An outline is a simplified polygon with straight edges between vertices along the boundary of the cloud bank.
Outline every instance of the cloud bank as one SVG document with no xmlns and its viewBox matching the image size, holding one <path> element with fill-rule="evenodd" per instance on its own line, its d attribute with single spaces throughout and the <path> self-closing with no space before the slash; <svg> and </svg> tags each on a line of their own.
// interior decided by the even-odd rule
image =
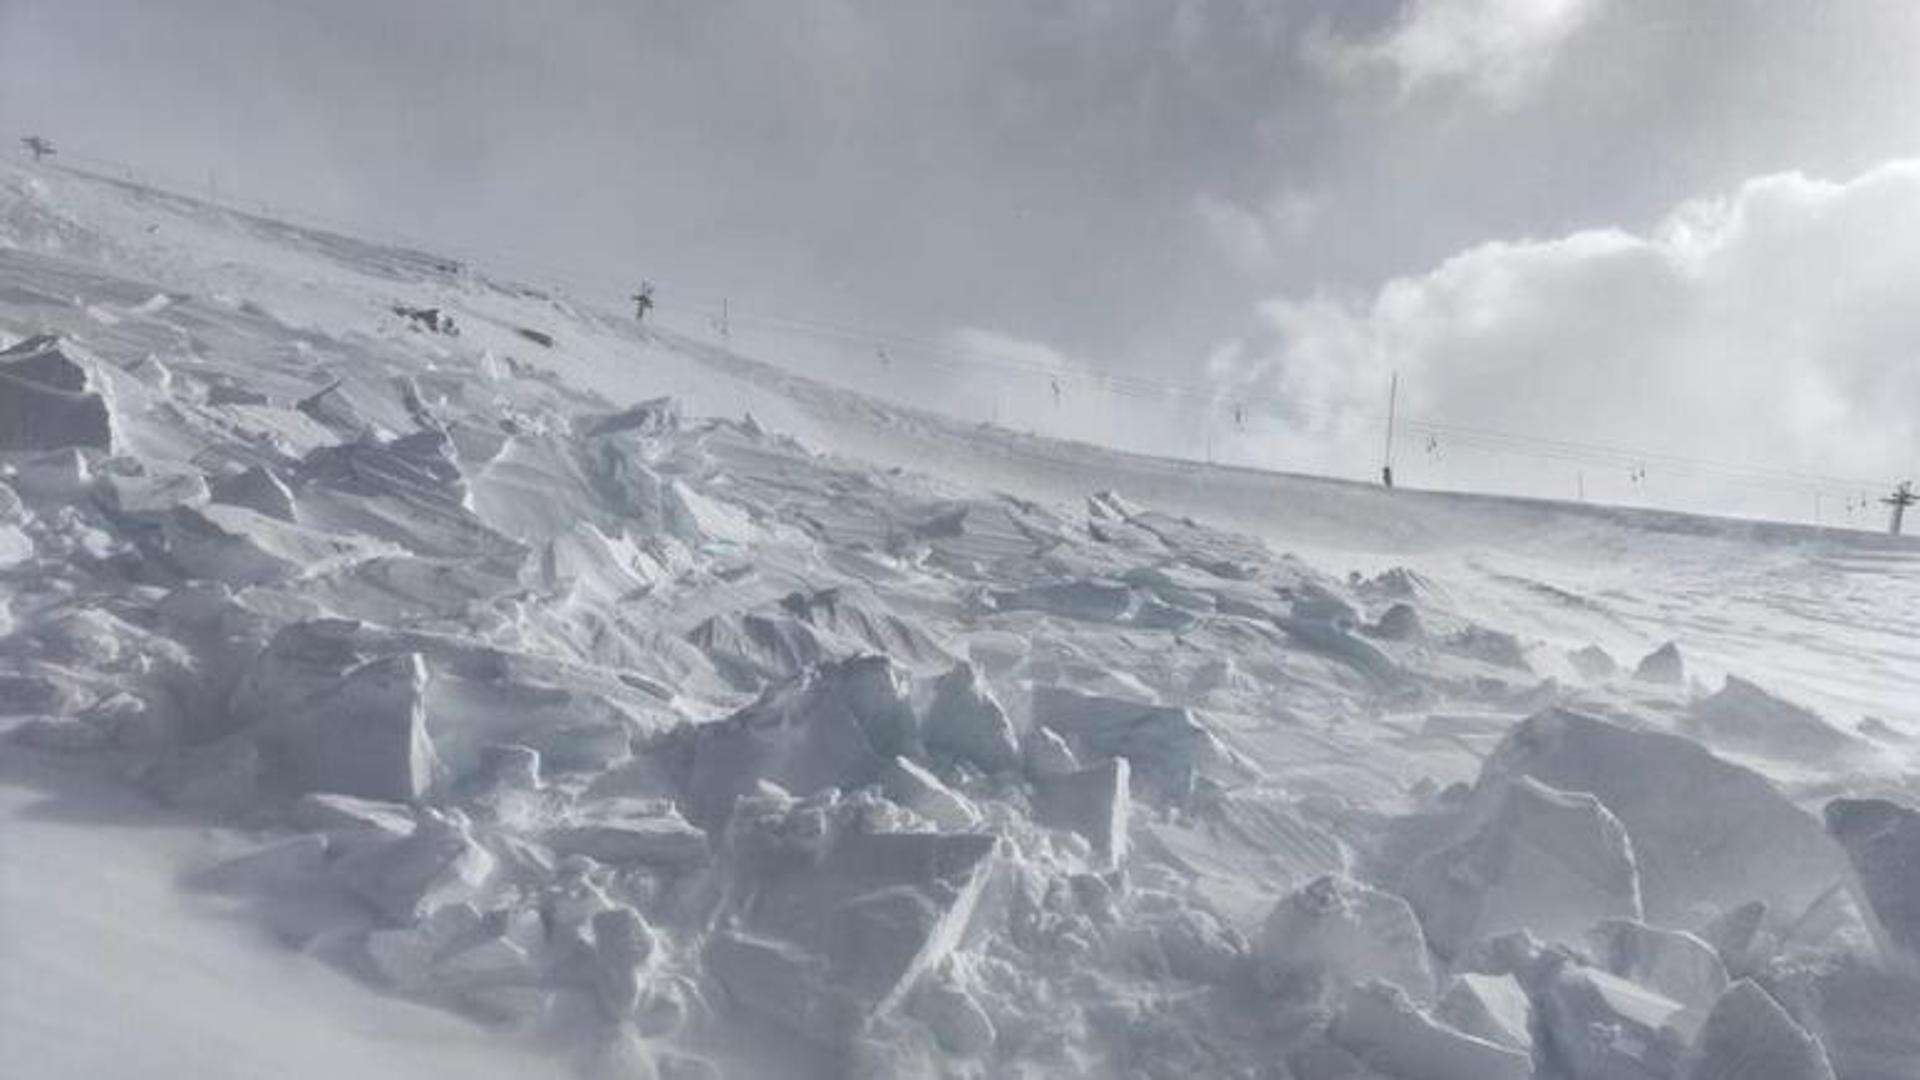
<svg viewBox="0 0 1920 1080">
<path fill-rule="evenodd" d="M 1378 454 L 1377 437 L 1389 373 L 1399 372 L 1402 415 L 1567 441 L 1637 445 L 1648 450 L 1650 479 L 1674 490 L 1710 480 L 1658 455 L 1672 454 L 1778 471 L 1894 480 L 1920 464 L 1920 303 L 1920 160 L 1899 160 L 1839 183 L 1787 172 L 1750 179 L 1725 196 L 1687 201 L 1642 234 L 1613 229 L 1476 245 L 1421 274 L 1394 278 L 1368 298 L 1285 297 L 1262 304 L 1255 330 L 1222 344 L 1210 365 L 1221 398 L 1275 398 L 1287 455 L 1319 468 Z M 1476 468 L 1511 481 L 1523 453 L 1561 480 L 1577 463 L 1537 445 L 1496 450 L 1496 439 L 1415 426 L 1401 453 L 1405 473 L 1443 483 L 1471 483 Z M 1626 484 L 1633 462 L 1617 470 L 1590 460 L 1596 478 Z M 1424 434 L 1437 434 L 1431 456 Z"/>
</svg>

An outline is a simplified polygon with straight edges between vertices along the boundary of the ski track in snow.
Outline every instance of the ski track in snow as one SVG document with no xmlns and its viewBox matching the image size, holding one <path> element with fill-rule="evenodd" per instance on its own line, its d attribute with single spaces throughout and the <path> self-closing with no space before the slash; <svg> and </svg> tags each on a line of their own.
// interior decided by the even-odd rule
<svg viewBox="0 0 1920 1080">
<path fill-rule="evenodd" d="M 1920 543 L 1870 534 L 1541 501 L 1409 491 L 1123 454 L 912 411 L 423 253 L 385 248 L 62 169 L 0 171 L 0 535 L 0 1052 L 27 1076 L 89 1076 L 136 1058 L 146 1075 L 1103 1076 L 1406 1076 L 1720 1076 L 1756 1044 L 1789 1076 L 1920 1076 L 1920 1042 L 1864 1002 L 1911 1001 L 1919 927 L 1900 873 L 1920 703 Z"/>
</svg>

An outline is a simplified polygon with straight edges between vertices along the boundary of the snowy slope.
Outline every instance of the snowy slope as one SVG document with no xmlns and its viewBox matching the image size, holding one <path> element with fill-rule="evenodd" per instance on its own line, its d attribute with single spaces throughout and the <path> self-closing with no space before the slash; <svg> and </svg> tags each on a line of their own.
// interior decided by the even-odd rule
<svg viewBox="0 0 1920 1080">
<path fill-rule="evenodd" d="M 0 416 L 0 724 L 9 727 L 5 913 L 4 959 L 60 990 L 0 994 L 0 1042 L 27 1047 L 33 1075 L 82 1075 L 89 1050 L 67 1020 L 92 971 L 116 971 L 109 1046 L 161 1047 L 160 1073 L 206 1075 L 167 988 L 186 941 L 205 975 L 185 988 L 201 1016 L 261 1014 L 260 1037 L 233 1053 L 299 1055 L 265 1017 L 314 1008 L 339 1019 L 340 1072 L 432 1075 L 491 1045 L 502 1069 L 627 1075 L 1263 1075 L 1336 1076 L 1353 1054 L 1390 1073 L 1433 1060 L 1439 1077 L 1632 1067 L 1671 1076 L 1735 1023 L 1823 1040 L 1844 1075 L 1899 1075 L 1920 1053 L 1843 1005 L 1907 963 L 1898 908 L 1816 814 L 1833 795 L 1908 795 L 1920 686 L 1920 545 L 1878 536 L 1575 505 L 1412 492 L 1118 454 L 911 411 L 430 255 L 364 243 L 63 170 L 0 172 L 0 393 L 33 406 Z M 1769 905 L 1742 951 L 1722 947 L 1705 984 L 1675 981 L 1683 952 L 1750 900 Z M 122 906 L 64 905 L 41 873 L 70 857 Z M 1541 1013 L 1542 1045 L 1506 1046 L 1486 1014 L 1520 1001 Z M 1602 1053 L 1567 1041 L 1589 1021 L 1644 1026 L 1647 1038 Z M 91 823 L 33 812 L 43 789 L 98 808 Z M 1550 947 L 1543 954 L 1483 943 L 1526 926 Z M 1721 993 L 1729 969 L 1763 984 L 1761 999 Z M 383 993 L 429 1008 L 367 1020 Z M 146 841 L 134 827 L 152 798 L 169 807 Z M 154 926 L 116 943 L 89 925 Z M 285 1001 L 244 994 L 270 980 Z"/>
</svg>

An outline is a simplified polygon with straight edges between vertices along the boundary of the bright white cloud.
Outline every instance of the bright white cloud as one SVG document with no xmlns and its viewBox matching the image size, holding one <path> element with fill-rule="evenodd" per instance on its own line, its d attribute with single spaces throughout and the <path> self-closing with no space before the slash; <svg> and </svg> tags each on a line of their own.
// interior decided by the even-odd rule
<svg viewBox="0 0 1920 1080">
<path fill-rule="evenodd" d="M 1345 73 L 1384 68 L 1394 74 L 1404 95 L 1442 86 L 1459 85 L 1499 102 L 1510 102 L 1551 65 L 1562 45 L 1592 19 L 1604 0 L 1411 0 L 1388 30 L 1378 37 L 1360 41 L 1319 38 L 1314 55 Z"/>
<path fill-rule="evenodd" d="M 1486 243 L 1462 252 L 1427 273 L 1390 281 L 1369 299 L 1283 298 L 1262 306 L 1257 331 L 1221 346 L 1212 367 L 1222 398 L 1269 395 L 1287 403 L 1281 454 L 1304 464 L 1351 469 L 1355 455 L 1371 458 L 1389 373 L 1399 371 L 1403 413 L 1464 425 L 1828 475 L 1896 478 L 1920 462 L 1920 161 L 1898 161 L 1841 184 L 1788 173 L 1752 179 L 1727 196 L 1682 204 L 1644 236 L 1617 230 L 1586 231 L 1555 239 Z M 1418 443 L 1408 448 L 1409 467 L 1432 482 L 1510 488 L 1526 462 L 1484 453 L 1477 478 L 1463 453 L 1443 467 L 1423 460 Z M 1739 508 L 1805 513 L 1803 496 L 1790 509 L 1747 502 Z M 1535 461 L 1533 466 L 1568 475 L 1573 465 Z M 1699 477 L 1668 476 L 1671 492 Z M 1630 498 L 1633 492 L 1616 485 L 1598 494 Z"/>
</svg>

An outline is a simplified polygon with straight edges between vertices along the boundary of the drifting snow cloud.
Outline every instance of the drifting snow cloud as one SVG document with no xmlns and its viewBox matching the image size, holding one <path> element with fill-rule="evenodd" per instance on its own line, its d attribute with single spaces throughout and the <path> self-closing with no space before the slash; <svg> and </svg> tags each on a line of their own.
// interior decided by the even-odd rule
<svg viewBox="0 0 1920 1080">
<path fill-rule="evenodd" d="M 1510 103 L 1551 65 L 1562 45 L 1592 19 L 1604 0 L 1412 0 L 1384 35 L 1357 41 L 1322 36 L 1310 43 L 1313 57 L 1346 74 L 1381 69 L 1393 72 L 1403 93 L 1409 95 L 1439 86 L 1460 85 L 1496 102 Z"/>
<path fill-rule="evenodd" d="M 1311 196 L 1298 190 L 1282 190 L 1259 207 L 1249 207 L 1236 201 L 1204 193 L 1194 200 L 1193 210 L 1210 241 L 1242 271 L 1256 273 L 1270 269 L 1311 230 L 1319 215 L 1319 203 Z"/>
<path fill-rule="evenodd" d="M 1754 178 L 1724 197 L 1688 202 L 1643 235 L 1617 230 L 1582 231 L 1556 239 L 1485 243 L 1460 253 L 1424 274 L 1391 280 L 1368 299 L 1286 298 L 1263 304 L 1256 330 L 1219 347 L 1211 367 L 1221 398 L 1271 397 L 1284 403 L 1294 454 L 1351 462 L 1360 438 L 1377 439 L 1389 374 L 1399 372 L 1401 414 L 1559 439 L 1633 445 L 1676 454 L 1818 473 L 1891 478 L 1914 469 L 1920 442 L 1920 304 L 1920 161 L 1896 161 L 1841 184 L 1789 173 Z M 1495 455 L 1489 467 L 1513 470 L 1514 458 Z"/>
</svg>

